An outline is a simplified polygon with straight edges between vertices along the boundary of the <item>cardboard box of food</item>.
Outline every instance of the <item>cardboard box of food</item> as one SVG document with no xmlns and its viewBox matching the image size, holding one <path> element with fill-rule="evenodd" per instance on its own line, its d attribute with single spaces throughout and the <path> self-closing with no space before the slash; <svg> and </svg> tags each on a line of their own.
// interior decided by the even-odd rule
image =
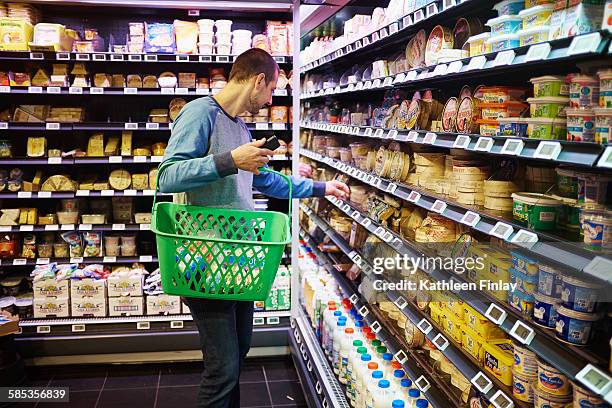
<svg viewBox="0 0 612 408">
<path fill-rule="evenodd" d="M 108 301 L 109 311 L 109 316 L 133 316 L 144 315 L 144 306 L 143 297 L 139 296 L 123 296 L 119 297 L 109 297 Z"/>
<path fill-rule="evenodd" d="M 163 314 L 161 315 L 172 314 L 181 314 L 181 300 L 179 296 L 174 296 L 163 294 L 157 295 L 146 296 L 146 315 L 156 315 Z"/>
<path fill-rule="evenodd" d="M 82 279 L 80 280 L 72 280 L 70 294 L 71 292 L 71 298 L 74 299 L 78 297 L 89 297 L 106 299 L 106 280 L 86 279 Z"/>
<path fill-rule="evenodd" d="M 64 298 L 68 299 L 70 294 L 69 289 L 69 281 L 67 280 L 56 281 L 55 279 L 45 279 L 34 282 L 33 286 L 34 298 L 37 299 L 37 298 L 42 299 L 49 297 Z"/>
<path fill-rule="evenodd" d="M 33 305 L 34 309 L 34 318 L 59 317 L 68 317 L 70 310 L 70 303 L 68 297 L 50 297 L 36 298 L 35 296 Z"/>
<path fill-rule="evenodd" d="M 107 315 L 107 307 L 106 298 L 103 296 L 79 296 L 71 298 L 71 316 L 76 317 L 84 316 L 91 317 L 103 317 Z"/>
<path fill-rule="evenodd" d="M 107 280 L 108 292 L 108 298 L 114 297 L 125 296 L 143 296 L 143 276 L 121 277 L 114 276 L 110 275 Z"/>
</svg>

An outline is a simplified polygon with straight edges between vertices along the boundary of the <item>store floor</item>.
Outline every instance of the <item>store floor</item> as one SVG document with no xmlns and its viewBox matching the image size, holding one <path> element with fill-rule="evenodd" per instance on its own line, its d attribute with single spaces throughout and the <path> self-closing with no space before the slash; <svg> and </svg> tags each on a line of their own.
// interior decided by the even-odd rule
<svg viewBox="0 0 612 408">
<path fill-rule="evenodd" d="M 104 366 L 49 367 L 29 369 L 30 386 L 70 386 L 70 403 L 58 404 L 54 403 L 24 404 L 17 405 L 41 408 L 72 407 L 77 408 L 120 408 L 149 407 L 160 408 L 195 407 L 196 398 L 200 375 L 200 366 L 195 363 L 168 363 L 159 365 L 153 364 Z M 247 359 L 240 381 L 242 401 L 241 407 L 260 408 L 291 407 L 306 407 L 301 385 L 291 359 L 289 357 L 270 359 Z"/>
</svg>

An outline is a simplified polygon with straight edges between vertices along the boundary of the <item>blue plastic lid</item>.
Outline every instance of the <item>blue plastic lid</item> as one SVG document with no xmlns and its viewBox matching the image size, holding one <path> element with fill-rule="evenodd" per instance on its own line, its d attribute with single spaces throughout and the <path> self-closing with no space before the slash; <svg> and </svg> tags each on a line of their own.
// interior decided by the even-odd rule
<svg viewBox="0 0 612 408">
<path fill-rule="evenodd" d="M 363 321 L 356 321 L 355 324 L 356 327 L 359 328 L 364 326 L 364 325 Z"/>
<path fill-rule="evenodd" d="M 340 311 L 334 311 L 334 315 L 335 317 L 342 316 L 342 312 Z"/>
<path fill-rule="evenodd" d="M 428 405 L 428 401 L 425 399 L 418 399 L 416 402 L 416 408 L 427 408 L 429 404 Z"/>
<path fill-rule="evenodd" d="M 383 356 L 383 360 L 390 361 L 393 359 L 393 355 L 390 353 L 384 353 Z"/>
<path fill-rule="evenodd" d="M 390 386 L 390 382 L 387 380 L 380 380 L 378 383 L 378 385 L 379 387 L 384 389 L 385 388 L 389 388 Z"/>
<path fill-rule="evenodd" d="M 394 400 L 392 403 L 392 408 L 404 408 L 405 404 L 404 401 L 400 400 Z"/>
<path fill-rule="evenodd" d="M 364 361 L 370 361 L 371 359 L 371 355 L 366 353 L 361 355 L 361 360 Z"/>
<path fill-rule="evenodd" d="M 377 379 L 383 378 L 383 372 L 379 370 L 376 370 L 372 372 L 372 378 Z"/>
<path fill-rule="evenodd" d="M 359 322 L 362 321 L 363 321 L 364 318 L 362 318 L 364 317 L 358 314 L 355 318 L 355 320 Z"/>
<path fill-rule="evenodd" d="M 345 316 L 341 316 L 337 319 L 339 320 L 346 321 L 347 319 L 347 317 Z"/>
<path fill-rule="evenodd" d="M 402 370 L 399 369 L 394 371 L 394 377 L 397 378 L 403 378 L 405 374 L 403 370 Z"/>
<path fill-rule="evenodd" d="M 412 398 L 416 398 L 420 397 L 420 391 L 418 390 L 419 389 L 413 388 L 409 390 L 409 396 Z"/>
<path fill-rule="evenodd" d="M 346 326 L 346 321 L 342 320 L 340 320 L 337 322 L 337 326 Z"/>
<path fill-rule="evenodd" d="M 412 381 L 410 379 L 406 378 L 405 378 L 401 380 L 401 386 L 404 387 L 408 388 L 412 386 Z"/>
</svg>

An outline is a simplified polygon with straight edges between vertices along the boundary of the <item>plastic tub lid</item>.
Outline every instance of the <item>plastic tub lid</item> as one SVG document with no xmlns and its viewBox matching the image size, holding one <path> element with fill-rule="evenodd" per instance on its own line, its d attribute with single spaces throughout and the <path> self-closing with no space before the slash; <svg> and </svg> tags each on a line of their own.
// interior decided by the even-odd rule
<svg viewBox="0 0 612 408">
<path fill-rule="evenodd" d="M 0 308 L 3 308 L 8 307 L 14 304 L 16 300 L 15 297 L 9 296 L 8 297 L 4 297 L 0 298 Z"/>
<path fill-rule="evenodd" d="M 537 301 L 553 305 L 558 305 L 561 301 L 560 299 L 548 296 L 545 295 L 538 292 L 537 291 L 534 295 L 534 299 Z"/>
<path fill-rule="evenodd" d="M 594 110 L 590 108 L 572 108 L 568 107 L 564 109 L 568 115 L 592 115 L 594 114 Z"/>
<path fill-rule="evenodd" d="M 522 21 L 522 18 L 517 15 L 503 15 L 498 17 L 490 19 L 485 23 L 485 25 L 491 27 L 491 26 L 509 21 Z"/>
<path fill-rule="evenodd" d="M 597 75 L 601 78 L 599 79 L 608 79 L 612 77 L 612 69 L 608 69 L 601 69 L 597 71 Z"/>
<path fill-rule="evenodd" d="M 562 206 L 562 203 L 554 199 L 550 196 L 544 194 L 524 192 L 514 193 L 512 195 L 513 200 L 520 201 L 532 205 L 558 206 Z"/>
<path fill-rule="evenodd" d="M 382 388 L 389 388 L 390 386 L 390 382 L 387 380 L 380 380 L 378 384 L 379 387 Z"/>
<path fill-rule="evenodd" d="M 494 9 L 498 11 L 503 7 L 507 6 L 507 5 L 516 3 L 520 3 L 524 4 L 524 1 L 520 0 L 504 0 L 494 5 L 493 8 Z"/>
<path fill-rule="evenodd" d="M 564 127 L 567 123 L 567 120 L 564 118 L 543 118 L 539 117 L 541 118 L 525 118 L 526 121 L 529 125 L 529 123 L 538 124 L 549 124 L 564 125 Z"/>
<path fill-rule="evenodd" d="M 599 83 L 598 79 L 594 76 L 586 75 L 576 75 L 571 77 L 571 82 L 585 82 L 589 83 L 600 84 Z"/>
<path fill-rule="evenodd" d="M 517 33 L 514 33 L 510 34 L 505 34 L 496 36 L 489 38 L 486 42 L 487 44 L 491 44 L 500 42 L 505 41 L 519 41 L 519 37 Z"/>
<path fill-rule="evenodd" d="M 519 16 L 522 17 L 528 16 L 545 11 L 550 11 L 552 12 L 554 8 L 554 4 L 542 4 L 544 5 L 540 5 L 525 9 L 519 12 Z"/>
<path fill-rule="evenodd" d="M 14 303 L 16 307 L 28 307 L 32 305 L 33 305 L 33 299 L 31 298 L 24 298 L 22 299 L 16 299 Z"/>
<path fill-rule="evenodd" d="M 569 97 L 535 97 L 533 98 L 528 98 L 527 101 L 529 103 L 547 103 L 560 104 L 564 104 L 569 103 Z"/>
<path fill-rule="evenodd" d="M 534 34 L 540 32 L 549 32 L 550 30 L 550 25 L 539 25 L 541 26 L 536 26 L 525 29 L 520 30 L 516 33 L 520 36 L 529 35 Z"/>
<path fill-rule="evenodd" d="M 597 116 L 612 116 L 612 108 L 606 108 L 598 107 L 594 107 L 593 110 Z"/>
<path fill-rule="evenodd" d="M 507 117 L 505 118 L 499 118 L 497 119 L 499 123 L 527 123 L 526 118 L 516 117 Z"/>
<path fill-rule="evenodd" d="M 548 76 L 535 77 L 530 79 L 530 82 L 534 84 L 537 83 L 541 82 L 545 82 L 556 81 L 565 82 L 565 77 L 561 76 L 557 76 L 547 75 Z M 547 26 L 546 26 L 544 27 L 549 27 Z"/>
<path fill-rule="evenodd" d="M 490 38 L 491 34 L 490 32 L 483 32 L 483 33 L 473 36 L 469 37 L 467 41 L 465 42 L 469 43 L 481 40 L 486 40 Z"/>
<path fill-rule="evenodd" d="M 592 322 L 597 321 L 603 316 L 599 313 L 587 313 L 575 311 L 565 307 L 560 304 L 557 307 L 557 312 L 561 315 L 563 315 L 574 319 L 586 321 L 590 321 Z"/>
</svg>

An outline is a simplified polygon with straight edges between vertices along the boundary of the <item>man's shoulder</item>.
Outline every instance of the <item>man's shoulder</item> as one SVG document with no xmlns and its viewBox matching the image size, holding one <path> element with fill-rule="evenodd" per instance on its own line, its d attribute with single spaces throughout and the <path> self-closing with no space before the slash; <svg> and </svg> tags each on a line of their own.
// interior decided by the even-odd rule
<svg viewBox="0 0 612 408">
<path fill-rule="evenodd" d="M 200 113 L 211 112 L 211 113 L 219 111 L 219 108 L 210 97 L 202 97 L 191 101 L 186 104 L 183 108 L 183 110 L 196 111 Z"/>
</svg>

